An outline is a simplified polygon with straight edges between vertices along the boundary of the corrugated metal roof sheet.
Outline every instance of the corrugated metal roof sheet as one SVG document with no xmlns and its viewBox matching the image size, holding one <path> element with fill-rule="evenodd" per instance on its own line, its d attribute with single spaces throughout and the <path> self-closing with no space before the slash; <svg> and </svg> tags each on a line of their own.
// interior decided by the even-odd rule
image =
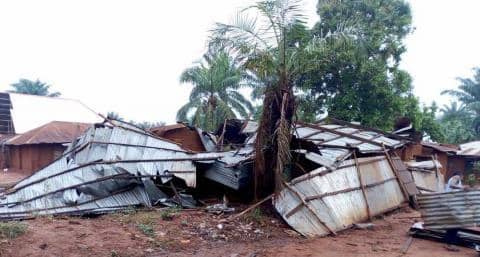
<svg viewBox="0 0 480 257">
<path fill-rule="evenodd" d="M 457 153 L 457 155 L 468 156 L 476 157 L 480 157 L 480 141 L 473 141 L 471 142 L 470 142 L 463 144 L 460 145 L 460 149 Z"/>
<path fill-rule="evenodd" d="M 418 196 L 418 202 L 424 221 L 424 227 L 428 229 L 440 229 L 457 228 L 479 226 L 480 224 L 480 190 L 473 190 L 471 191 L 464 191 L 440 193 L 428 194 Z"/>
<path fill-rule="evenodd" d="M 141 177 L 160 177 L 164 183 L 174 176 L 184 180 L 187 186 L 196 187 L 196 168 L 192 162 L 196 160 L 215 160 L 222 156 L 214 153 L 194 154 L 185 151 L 175 144 L 152 136 L 138 128 L 114 121 L 110 121 L 101 125 L 92 126 L 84 135 L 73 142 L 62 157 L 15 185 L 0 201 L 0 219 L 26 216 L 36 213 L 43 214 L 50 213 L 80 212 L 88 210 L 94 212 L 101 212 L 138 204 L 149 205 L 150 201 L 145 191 Z"/>
<path fill-rule="evenodd" d="M 455 145 L 447 144 L 441 144 L 429 142 L 422 142 L 421 144 L 426 147 L 428 147 L 436 150 L 442 152 L 455 154 L 459 149 L 459 147 Z"/>
<path fill-rule="evenodd" d="M 384 152 L 383 145 L 387 148 L 397 148 L 403 146 L 406 142 L 396 139 L 389 138 L 386 136 L 378 132 L 352 127 L 348 127 L 347 125 L 325 124 L 316 124 L 298 123 L 296 127 L 296 135 L 301 139 L 308 140 L 313 142 L 320 147 L 330 148 L 333 147 L 337 147 L 358 148 L 360 152 L 368 153 L 369 152 Z"/>
<path fill-rule="evenodd" d="M 297 138 L 309 141 L 317 145 L 320 153 L 324 159 L 329 159 L 329 165 L 340 162 L 349 157 L 356 147 L 361 153 L 383 153 L 384 150 L 382 145 L 392 149 L 402 147 L 407 141 L 401 137 L 385 132 L 376 129 L 363 127 L 359 125 L 354 124 L 338 120 L 332 119 L 331 123 L 320 124 L 304 123 L 297 123 L 296 127 L 293 133 Z M 245 133 L 252 133 L 257 130 L 258 125 L 255 121 L 247 121 L 244 129 Z M 251 138 L 255 139 L 255 133 Z M 249 140 L 250 143 L 254 141 Z"/>
<path fill-rule="evenodd" d="M 354 160 L 346 160 L 337 170 L 331 171 L 323 167 L 290 181 L 274 200 L 275 207 L 288 224 L 304 236 L 324 236 L 345 229 L 355 223 L 367 220 L 371 216 L 379 215 L 399 206 L 406 201 L 396 177 L 388 161 L 384 156 L 378 157 L 358 158 L 358 170 Z"/>
<path fill-rule="evenodd" d="M 444 177 L 442 173 L 434 171 L 418 170 L 411 170 L 411 173 L 414 179 L 416 185 L 420 190 L 420 191 L 424 193 L 435 192 L 443 192 L 445 188 Z"/>
<path fill-rule="evenodd" d="M 104 121 L 102 120 L 104 119 L 91 109 L 81 102 L 77 100 L 57 97 L 50 97 L 30 95 L 13 93 L 9 93 L 12 106 L 11 113 L 15 133 L 21 134 L 52 121 L 61 121 L 74 122 L 89 123 L 91 124 Z"/>
<path fill-rule="evenodd" d="M 48 144 L 57 143 L 61 144 L 65 143 L 69 143 L 84 133 L 91 125 L 85 123 L 71 122 L 53 121 L 34 129 L 26 132 L 20 135 L 17 135 L 10 139 L 5 143 L 8 145 L 16 145 L 39 144 Z"/>
</svg>

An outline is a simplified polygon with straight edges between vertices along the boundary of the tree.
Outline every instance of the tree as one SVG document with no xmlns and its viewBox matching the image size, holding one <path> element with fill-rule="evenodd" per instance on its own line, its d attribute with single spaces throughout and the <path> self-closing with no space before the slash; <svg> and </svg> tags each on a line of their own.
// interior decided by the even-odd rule
<svg viewBox="0 0 480 257">
<path fill-rule="evenodd" d="M 352 32 L 360 43 L 354 44 L 329 44 L 325 49 L 325 59 L 320 64 L 307 70 L 298 83 L 301 87 L 306 97 L 305 101 L 300 102 L 300 114 L 303 119 L 313 120 L 326 111 L 331 116 L 349 121 L 358 121 L 365 125 L 387 130 L 391 129 L 396 118 L 400 116 L 412 116 L 408 111 L 407 107 L 416 103 L 412 90 L 411 79 L 408 73 L 398 68 L 401 57 L 406 49 L 403 43 L 403 38 L 411 32 L 411 14 L 409 5 L 404 0 L 373 0 L 357 1 L 335 0 L 319 0 L 317 7 L 317 11 L 321 19 L 312 30 L 312 36 L 318 36 L 341 27 L 352 26 Z"/>
<path fill-rule="evenodd" d="M 441 121 L 458 120 L 469 120 L 471 117 L 471 113 L 466 107 L 464 104 L 458 104 L 458 102 L 451 102 L 450 105 L 444 105 L 440 111 L 442 114 L 440 119 Z"/>
<path fill-rule="evenodd" d="M 450 90 L 446 90 L 441 93 L 443 94 L 447 94 L 456 98 L 465 105 L 467 109 L 473 112 L 474 114 L 472 125 L 476 133 L 476 134 L 480 134 L 480 67 L 473 68 L 474 72 L 473 78 L 456 78 L 460 83 L 458 89 Z"/>
<path fill-rule="evenodd" d="M 107 119 L 111 119 L 120 121 L 124 121 L 124 118 L 120 116 L 120 114 L 116 112 L 112 111 L 110 112 L 108 112 L 107 115 Z"/>
<path fill-rule="evenodd" d="M 51 92 L 49 91 L 51 86 L 37 79 L 36 81 L 32 81 L 27 79 L 20 79 L 19 81 L 10 85 L 10 86 L 14 88 L 14 90 L 9 91 L 9 92 L 26 94 L 44 96 L 54 97 L 58 97 L 62 94 L 58 92 Z"/>
<path fill-rule="evenodd" d="M 311 38 L 305 42 L 302 37 L 295 39 L 292 35 L 301 35 L 292 31 L 304 28 L 303 16 L 299 1 L 293 0 L 270 0 L 268 1 L 260 1 L 240 12 L 230 24 L 217 23 L 213 32 L 211 45 L 228 49 L 233 56 L 242 61 L 243 65 L 256 81 L 262 81 L 263 104 L 256 143 L 256 157 L 254 171 L 256 197 L 261 189 L 266 192 L 274 189 L 277 193 L 283 186 L 284 171 L 290 160 L 290 139 L 295 109 L 295 98 L 294 93 L 295 83 L 308 66 L 317 66 L 317 59 L 321 58 L 326 43 L 331 40 L 340 39 L 348 39 L 345 34 L 338 31 Z"/>
<path fill-rule="evenodd" d="M 187 121 L 205 130 L 210 131 L 215 129 L 227 119 L 236 118 L 238 113 L 240 117 L 247 118 L 253 111 L 253 105 L 240 93 L 237 90 L 243 86 L 243 81 L 246 75 L 233 58 L 223 51 L 216 51 L 212 50 L 204 56 L 202 61 L 192 67 L 187 69 L 181 74 L 180 81 L 184 83 L 188 83 L 193 84 L 194 88 L 192 89 L 188 103 L 181 107 L 177 113 L 177 120 L 182 121 Z M 193 110 L 193 115 L 189 115 Z"/>
<path fill-rule="evenodd" d="M 130 120 L 129 124 L 130 123 L 136 126 L 145 130 L 148 130 L 152 128 L 163 126 L 165 126 L 165 122 L 161 121 L 157 122 L 143 121 L 139 122 L 131 120 Z"/>
<path fill-rule="evenodd" d="M 415 127 L 419 129 L 420 131 L 424 132 L 424 136 L 426 136 L 430 139 L 436 142 L 445 142 L 445 135 L 442 130 L 440 123 L 438 123 L 436 116 L 438 109 L 438 107 L 434 101 L 430 106 L 423 106 L 422 110 L 417 118 Z"/>
<path fill-rule="evenodd" d="M 451 102 L 451 105 L 446 105 L 440 110 L 442 114 L 439 119 L 443 133 L 445 136 L 445 142 L 453 144 L 458 144 L 467 142 L 475 139 L 476 138 L 474 129 L 473 125 L 474 115 L 464 104 L 460 104 L 460 105 L 456 102 Z"/>
</svg>

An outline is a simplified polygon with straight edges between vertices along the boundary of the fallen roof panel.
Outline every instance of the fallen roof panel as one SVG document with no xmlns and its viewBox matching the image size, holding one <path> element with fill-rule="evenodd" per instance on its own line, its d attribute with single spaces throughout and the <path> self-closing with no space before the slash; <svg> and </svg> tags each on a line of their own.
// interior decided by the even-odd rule
<svg viewBox="0 0 480 257">
<path fill-rule="evenodd" d="M 480 223 L 480 190 L 472 190 L 468 191 L 447 192 L 419 195 L 417 200 L 424 220 L 424 227 L 428 229 L 438 229 L 461 228 L 478 226 Z"/>
<path fill-rule="evenodd" d="M 77 213 L 88 210 L 94 212 L 110 209 L 122 208 L 129 205 L 151 204 L 141 178 L 147 177 L 160 177 L 164 183 L 174 176 L 184 180 L 187 186 L 196 187 L 196 168 L 193 162 L 203 160 L 215 160 L 222 156 L 214 153 L 200 154 L 194 154 L 184 151 L 176 144 L 157 138 L 142 130 L 123 123 L 110 121 L 106 123 L 93 126 L 81 137 L 70 145 L 62 157 L 22 181 L 9 190 L 0 200 L 0 219 L 17 218 L 35 213 L 59 213 L 70 212 Z"/>
<path fill-rule="evenodd" d="M 373 216 L 381 214 L 398 207 L 406 201 L 396 177 L 385 156 L 378 157 L 359 158 L 357 167 L 354 160 L 345 160 L 337 170 L 331 171 L 323 167 L 295 179 L 288 183 L 274 200 L 274 206 L 288 224 L 304 236 L 321 236 L 330 234 L 347 228 L 354 223 L 364 221 Z"/>
</svg>

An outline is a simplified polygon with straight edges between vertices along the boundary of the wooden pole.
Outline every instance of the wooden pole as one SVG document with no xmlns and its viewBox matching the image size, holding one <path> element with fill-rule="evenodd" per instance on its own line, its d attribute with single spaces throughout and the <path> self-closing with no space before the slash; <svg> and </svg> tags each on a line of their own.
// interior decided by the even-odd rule
<svg viewBox="0 0 480 257">
<path fill-rule="evenodd" d="M 231 221 L 236 219 L 242 216 L 255 208 L 259 206 L 265 202 L 270 199 L 275 195 L 273 194 L 272 194 L 252 205 L 243 211 L 235 215 L 228 219 L 228 221 Z"/>
</svg>

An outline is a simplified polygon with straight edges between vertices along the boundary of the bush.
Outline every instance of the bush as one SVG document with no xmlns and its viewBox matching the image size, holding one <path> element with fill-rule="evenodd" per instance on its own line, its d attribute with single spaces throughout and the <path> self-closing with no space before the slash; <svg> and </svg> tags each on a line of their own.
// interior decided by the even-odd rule
<svg viewBox="0 0 480 257">
<path fill-rule="evenodd" d="M 4 223 L 0 223 L 0 238 L 14 239 L 22 235 L 26 232 L 27 228 L 27 224 L 20 222 L 6 222 Z"/>
</svg>

